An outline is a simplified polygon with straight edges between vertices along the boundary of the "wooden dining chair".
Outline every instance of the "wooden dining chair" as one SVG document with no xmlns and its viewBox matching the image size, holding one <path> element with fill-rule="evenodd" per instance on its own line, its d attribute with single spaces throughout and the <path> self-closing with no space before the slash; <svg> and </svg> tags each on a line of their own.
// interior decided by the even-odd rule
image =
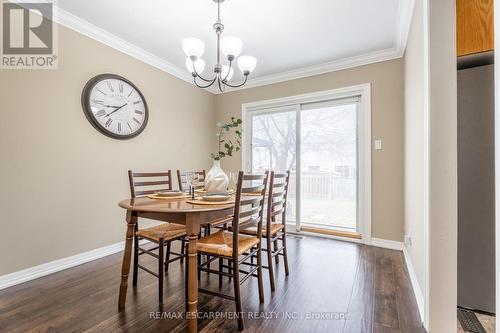
<svg viewBox="0 0 500 333">
<path fill-rule="evenodd" d="M 260 303 L 264 303 L 264 297 L 262 271 L 262 249 L 261 244 L 263 215 L 266 190 L 269 172 L 262 175 L 249 175 L 240 171 L 238 177 L 234 212 L 231 222 L 232 231 L 222 230 L 204 237 L 197 242 L 197 249 L 199 253 L 210 256 L 210 259 L 198 265 L 198 270 L 213 273 L 219 275 L 219 284 L 221 284 L 223 276 L 231 277 L 233 282 L 234 296 L 205 289 L 199 287 L 199 292 L 235 301 L 237 314 L 238 330 L 243 330 L 244 326 L 240 289 L 240 285 L 252 276 L 258 278 L 259 299 Z M 256 235 L 242 235 L 241 231 L 253 227 L 257 229 Z M 219 270 L 208 269 L 209 262 L 219 259 Z M 247 192 L 258 193 L 261 195 L 245 196 L 241 194 Z M 258 259 L 256 264 L 249 262 L 254 255 Z M 248 270 L 241 269 L 240 266 L 249 266 Z M 229 261 L 228 265 L 223 261 Z"/>
<path fill-rule="evenodd" d="M 186 230 L 184 225 L 164 222 L 156 226 L 148 228 L 140 229 L 137 223 L 134 235 L 134 255 L 133 278 L 133 287 L 137 287 L 138 273 L 139 268 L 157 277 L 159 284 L 159 303 L 162 304 L 163 299 L 164 272 L 168 271 L 169 264 L 177 260 L 183 262 L 185 255 L 184 256 Z M 163 190 L 172 190 L 172 175 L 170 170 L 166 172 L 146 173 L 137 173 L 130 170 L 128 172 L 131 196 L 133 198 L 150 195 Z M 146 254 L 158 259 L 158 272 L 156 273 L 143 265 L 139 264 L 139 256 Z M 181 241 L 181 253 L 171 252 L 171 244 L 173 241 Z M 143 239 L 147 240 L 157 245 L 148 249 L 140 247 L 139 241 Z M 167 248 L 165 257 L 165 245 Z M 156 249 L 159 253 L 153 253 Z M 175 256 L 171 259 L 171 255 Z"/>
<path fill-rule="evenodd" d="M 262 250 L 266 252 L 268 265 L 262 267 L 269 270 L 269 278 L 272 291 L 275 291 L 275 280 L 274 275 L 273 260 L 279 265 L 279 255 L 283 256 L 283 260 L 285 269 L 285 274 L 289 276 L 289 271 L 286 242 L 286 209 L 290 175 L 290 170 L 285 173 L 279 173 L 271 172 L 268 189 L 266 216 L 266 223 L 261 235 L 265 240 L 266 247 Z M 257 235 L 258 229 L 254 227 L 241 231 L 241 233 L 251 235 Z M 279 247 L 279 241 L 281 241 L 281 247 Z"/>
</svg>

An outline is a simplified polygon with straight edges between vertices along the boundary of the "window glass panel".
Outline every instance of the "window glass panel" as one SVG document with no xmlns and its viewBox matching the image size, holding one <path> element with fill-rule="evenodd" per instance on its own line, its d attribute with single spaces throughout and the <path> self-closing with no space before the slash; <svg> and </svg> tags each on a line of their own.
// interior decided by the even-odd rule
<svg viewBox="0 0 500 333">
<path fill-rule="evenodd" d="M 277 172 L 282 172 L 291 171 L 289 190 L 288 196 L 287 219 L 289 223 L 295 223 L 296 219 L 296 124 L 296 111 L 287 111 L 285 112 L 279 112 L 260 114 L 256 114 L 252 116 L 252 148 L 251 152 L 252 156 L 252 172 L 263 172 L 267 170 L 273 170 Z"/>
<path fill-rule="evenodd" d="M 321 107 L 301 111 L 301 223 L 327 226 L 350 231 L 356 231 L 357 227 L 357 109 L 358 103 L 351 103 L 342 105 Z"/>
</svg>

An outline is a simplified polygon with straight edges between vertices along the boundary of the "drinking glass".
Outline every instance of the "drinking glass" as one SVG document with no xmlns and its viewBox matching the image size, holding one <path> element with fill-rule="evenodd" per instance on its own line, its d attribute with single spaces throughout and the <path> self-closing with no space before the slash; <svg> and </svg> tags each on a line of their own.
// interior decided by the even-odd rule
<svg viewBox="0 0 500 333">
<path fill-rule="evenodd" d="M 191 184 L 193 180 L 193 173 L 189 173 L 191 172 L 185 174 L 185 179 L 188 186 L 189 190 L 188 189 L 190 196 L 191 194 L 191 189 L 192 191 Z"/>
<path fill-rule="evenodd" d="M 194 198 L 197 185 L 198 185 L 199 179 L 199 174 L 197 173 L 191 173 L 190 181 L 191 193 L 193 198 Z"/>
</svg>

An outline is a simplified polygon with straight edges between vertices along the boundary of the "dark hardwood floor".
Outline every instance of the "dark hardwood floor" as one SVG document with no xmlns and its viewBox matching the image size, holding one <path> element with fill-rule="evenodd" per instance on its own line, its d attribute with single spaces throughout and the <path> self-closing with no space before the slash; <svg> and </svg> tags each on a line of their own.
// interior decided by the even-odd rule
<svg viewBox="0 0 500 333">
<path fill-rule="evenodd" d="M 290 276 L 285 278 L 282 262 L 276 272 L 276 292 L 271 293 L 265 270 L 265 304 L 259 305 L 256 278 L 242 285 L 243 308 L 245 312 L 245 332 L 405 332 L 424 332 L 420 325 L 417 307 L 401 252 L 333 240 L 311 237 L 300 238 L 289 235 L 288 239 L 290 270 Z M 162 310 L 157 307 L 157 279 L 140 270 L 137 290 L 132 289 L 130 280 L 125 313 L 118 313 L 117 306 L 121 261 L 121 253 L 0 291 L 0 332 L 186 332 L 186 323 L 182 317 L 184 308 L 183 269 L 178 262 L 171 265 L 165 280 L 165 302 Z M 237 332 L 236 320 L 226 318 L 235 312 L 233 302 L 200 294 L 200 311 L 199 328 L 201 332 Z M 218 279 L 213 274 L 209 277 L 203 273 L 199 285 L 218 289 Z M 155 269 L 154 261 L 144 258 L 145 262 Z M 225 278 L 224 288 L 231 290 L 231 286 Z"/>
</svg>

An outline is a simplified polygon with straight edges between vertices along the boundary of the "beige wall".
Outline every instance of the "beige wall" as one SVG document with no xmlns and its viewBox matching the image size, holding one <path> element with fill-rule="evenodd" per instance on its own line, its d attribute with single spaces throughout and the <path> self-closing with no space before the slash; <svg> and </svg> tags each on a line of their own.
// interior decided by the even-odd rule
<svg viewBox="0 0 500 333">
<path fill-rule="evenodd" d="M 384 150 L 380 151 L 372 151 L 372 236 L 389 240 L 402 241 L 403 237 L 404 201 L 404 92 L 403 59 L 399 59 L 336 72 L 269 85 L 222 94 L 216 97 L 216 113 L 218 121 L 227 119 L 231 116 L 241 116 L 241 104 L 251 102 L 331 89 L 366 83 L 372 83 L 372 138 L 382 139 Z M 223 162 L 223 167 L 228 170 L 237 170 L 241 168 L 241 155 L 239 154 L 228 160 Z"/>
<path fill-rule="evenodd" d="M 410 257 L 421 291 L 425 288 L 425 258 L 424 220 L 425 201 L 425 168 L 426 158 L 424 118 L 427 111 L 425 102 L 426 94 L 425 89 L 427 88 L 425 80 L 424 46 L 423 0 L 416 0 L 414 12 L 404 59 L 405 67 L 405 234 L 409 235 L 413 241 L 406 247 Z"/>
<path fill-rule="evenodd" d="M 59 70 L 0 70 L 0 149 L 2 156 L 0 171 L 1 194 L 0 199 L 2 238 L 0 242 L 0 275 L 122 241 L 125 233 L 124 212 L 117 205 L 118 201 L 129 196 L 126 171 L 130 168 L 141 170 L 163 170 L 167 168 L 207 168 L 210 164 L 209 155 L 212 145 L 214 114 L 214 96 L 148 65 L 61 26 L 59 32 Z M 80 94 L 86 81 L 99 73 L 116 73 L 129 79 L 137 85 L 146 98 L 150 112 L 149 122 L 144 132 L 136 138 L 125 141 L 110 139 L 97 132 L 86 119 L 80 105 Z"/>
</svg>

